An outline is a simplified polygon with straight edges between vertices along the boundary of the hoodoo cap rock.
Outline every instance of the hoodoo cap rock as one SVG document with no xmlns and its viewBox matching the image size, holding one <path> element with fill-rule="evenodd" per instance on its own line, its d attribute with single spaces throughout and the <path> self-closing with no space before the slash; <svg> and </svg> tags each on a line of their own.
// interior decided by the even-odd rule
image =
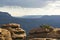
<svg viewBox="0 0 60 40">
<path fill-rule="evenodd" d="M 15 26 L 16 27 L 20 27 L 20 24 L 12 23 L 8 23 L 10 24 L 3 24 L 2 26 L 3 28 L 6 27 L 10 27 L 8 26 L 12 27 Z"/>
</svg>

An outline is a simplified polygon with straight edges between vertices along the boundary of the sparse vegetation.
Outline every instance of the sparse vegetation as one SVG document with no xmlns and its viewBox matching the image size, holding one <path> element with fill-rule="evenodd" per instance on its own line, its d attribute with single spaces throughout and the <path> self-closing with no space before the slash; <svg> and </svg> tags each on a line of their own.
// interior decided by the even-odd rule
<svg viewBox="0 0 60 40">
<path fill-rule="evenodd" d="M 48 29 L 52 27 L 46 24 L 44 24 L 39 27 L 43 28 L 47 28 Z"/>
<path fill-rule="evenodd" d="M 50 31 L 54 30 L 53 29 L 53 27 L 49 25 L 45 24 L 44 24 L 39 27 L 44 28 Z"/>
</svg>

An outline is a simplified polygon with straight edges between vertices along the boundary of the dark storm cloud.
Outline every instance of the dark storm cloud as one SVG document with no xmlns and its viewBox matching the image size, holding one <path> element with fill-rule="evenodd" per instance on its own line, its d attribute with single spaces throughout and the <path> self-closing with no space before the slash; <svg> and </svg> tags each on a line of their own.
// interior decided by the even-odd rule
<svg viewBox="0 0 60 40">
<path fill-rule="evenodd" d="M 0 0 L 0 6 L 20 6 L 26 8 L 40 8 L 46 6 L 48 3 L 48 1 L 56 1 L 54 0 Z"/>
</svg>

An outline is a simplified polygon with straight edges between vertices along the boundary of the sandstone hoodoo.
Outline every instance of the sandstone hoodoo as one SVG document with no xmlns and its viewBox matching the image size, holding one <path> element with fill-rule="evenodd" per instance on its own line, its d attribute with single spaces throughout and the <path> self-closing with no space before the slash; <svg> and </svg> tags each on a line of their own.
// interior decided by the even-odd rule
<svg viewBox="0 0 60 40">
<path fill-rule="evenodd" d="M 11 34 L 13 40 L 14 39 L 15 40 L 20 39 L 24 40 L 26 38 L 26 34 L 25 30 L 23 30 L 20 26 L 20 24 L 12 23 L 8 23 L 10 24 L 3 24 L 2 28 L 9 30 Z"/>
</svg>

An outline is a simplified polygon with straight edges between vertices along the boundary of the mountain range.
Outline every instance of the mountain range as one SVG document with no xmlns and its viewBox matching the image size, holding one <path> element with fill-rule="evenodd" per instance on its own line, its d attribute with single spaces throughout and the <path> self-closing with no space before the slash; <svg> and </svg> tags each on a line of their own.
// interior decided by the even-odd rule
<svg viewBox="0 0 60 40">
<path fill-rule="evenodd" d="M 28 31 L 34 28 L 39 27 L 40 27 L 41 24 L 46 24 L 50 25 L 54 27 L 60 27 L 60 15 L 50 15 L 52 16 L 44 15 L 45 16 L 39 15 L 32 15 L 28 16 L 28 15 L 20 17 L 14 17 L 9 14 L 10 13 L 4 12 L 0 12 L 0 24 L 15 23 L 21 24 L 21 27 L 25 30 L 26 30 L 28 34 Z"/>
</svg>

